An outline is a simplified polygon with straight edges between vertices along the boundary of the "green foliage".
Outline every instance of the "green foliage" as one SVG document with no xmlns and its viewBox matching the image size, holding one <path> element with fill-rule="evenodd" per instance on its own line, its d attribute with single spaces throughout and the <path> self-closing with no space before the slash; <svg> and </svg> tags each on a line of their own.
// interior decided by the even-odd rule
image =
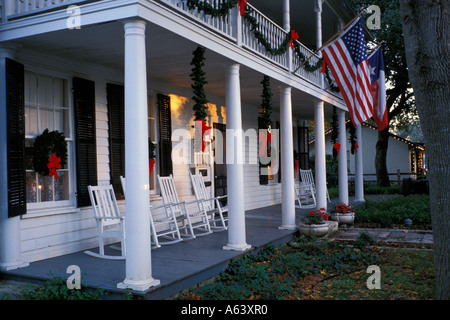
<svg viewBox="0 0 450 320">
<path fill-rule="evenodd" d="M 372 251 L 361 249 L 357 250 L 338 243 L 326 241 L 314 238 L 307 238 L 301 237 L 292 242 L 291 246 L 297 249 L 294 253 L 283 251 L 283 247 L 274 248 L 271 244 L 256 254 L 247 254 L 241 258 L 231 261 L 228 268 L 218 276 L 214 282 L 192 289 L 189 293 L 179 297 L 186 299 L 192 298 L 203 299 L 231 299 L 235 300 L 254 299 L 289 299 L 302 297 L 303 293 L 299 290 L 295 290 L 299 283 L 306 275 L 324 273 L 330 274 L 347 273 L 379 262 L 378 256 Z"/>
<path fill-rule="evenodd" d="M 207 108 L 206 104 L 208 103 L 205 90 L 204 85 L 208 83 L 205 76 L 207 74 L 202 70 L 205 65 L 205 56 L 204 58 L 205 51 L 205 47 L 198 46 L 193 53 L 193 58 L 190 65 L 194 66 L 190 75 L 192 81 L 191 88 L 192 86 L 194 96 L 192 98 L 195 103 L 193 107 L 195 117 L 194 121 L 199 120 L 206 121 L 207 114 L 206 110 Z"/>
<path fill-rule="evenodd" d="M 50 281 L 45 282 L 41 285 L 28 285 L 22 293 L 23 299 L 28 300 L 96 300 L 107 293 L 100 289 L 94 290 L 87 289 L 82 279 L 81 285 L 81 289 L 68 289 L 67 285 L 65 280 L 59 277 L 53 277 Z M 50 271 L 51 277 L 53 275 Z"/>
<path fill-rule="evenodd" d="M 370 223 L 378 224 L 383 227 L 390 227 L 396 224 L 403 225 L 405 219 L 409 218 L 413 221 L 413 225 L 431 225 L 430 203 L 430 199 L 429 195 L 410 195 L 406 197 L 400 196 L 388 199 L 384 201 L 377 202 L 369 200 L 366 200 L 365 206 L 357 209 L 355 217 L 355 222 Z"/>
<path fill-rule="evenodd" d="M 268 128 L 272 126 L 272 122 L 271 118 L 272 112 L 272 96 L 273 96 L 270 85 L 270 77 L 264 75 L 263 79 L 261 83 L 263 86 L 261 107 L 262 113 L 262 124 L 263 128 Z"/>
<path fill-rule="evenodd" d="M 238 1 L 236 0 L 230 0 L 226 2 L 221 3 L 218 7 L 219 8 L 215 8 L 211 5 L 205 1 L 193 0 L 188 0 L 187 5 L 189 9 L 193 9 L 197 8 L 202 11 L 206 14 L 215 17 L 228 15 L 230 9 L 231 9 L 236 6 Z"/>
<path fill-rule="evenodd" d="M 331 187 L 337 186 L 339 182 L 338 177 L 338 160 L 334 158 L 334 157 L 330 155 L 326 155 L 326 173 L 328 186 Z"/>
</svg>

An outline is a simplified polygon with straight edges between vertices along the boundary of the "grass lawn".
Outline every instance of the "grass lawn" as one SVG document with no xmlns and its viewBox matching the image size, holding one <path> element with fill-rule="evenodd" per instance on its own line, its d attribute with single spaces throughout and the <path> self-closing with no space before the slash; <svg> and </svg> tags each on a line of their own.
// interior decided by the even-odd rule
<svg viewBox="0 0 450 320">
<path fill-rule="evenodd" d="M 243 258 L 232 261 L 227 269 L 211 282 L 197 286 L 178 295 L 177 299 L 184 300 L 224 299 L 249 300 L 310 300 L 335 299 L 352 300 L 434 299 L 434 268 L 432 251 L 403 249 L 382 249 L 368 246 L 363 240 L 358 247 L 351 247 L 335 242 L 301 237 L 290 243 L 276 248 L 269 245 L 256 254 L 247 254 Z M 380 289 L 368 289 L 367 282 L 372 273 L 367 273 L 367 267 L 374 264 L 380 268 Z"/>
</svg>

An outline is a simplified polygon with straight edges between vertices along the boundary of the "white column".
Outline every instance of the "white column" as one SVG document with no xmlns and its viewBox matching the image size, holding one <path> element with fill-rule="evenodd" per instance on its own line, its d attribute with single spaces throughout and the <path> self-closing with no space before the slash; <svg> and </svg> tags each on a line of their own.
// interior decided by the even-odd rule
<svg viewBox="0 0 450 320">
<path fill-rule="evenodd" d="M 339 132 L 338 141 L 340 144 L 340 149 L 338 157 L 338 167 L 339 189 L 339 198 L 341 203 L 349 204 L 348 189 L 348 183 L 347 160 L 347 140 L 345 118 L 345 111 L 341 110 L 337 110 L 338 118 L 338 124 Z"/>
<path fill-rule="evenodd" d="M 6 88 L 6 77 L 5 58 L 14 59 L 15 47 L 6 45 L 0 46 L 0 171 L 0 222 L 0 271 L 6 271 L 29 265 L 22 261 L 20 245 L 20 216 L 8 218 L 8 196 L 7 192 L 8 188 L 7 173 L 7 123 Z"/>
<path fill-rule="evenodd" d="M 356 151 L 355 158 L 355 201 L 364 201 L 364 190 L 363 167 L 363 162 L 362 143 L 363 145 L 362 138 L 361 125 L 356 126 L 356 140 L 358 144 L 358 147 Z"/>
<path fill-rule="evenodd" d="M 290 23 L 290 0 L 283 0 L 283 28 L 286 32 L 290 32 L 291 28 Z M 288 48 L 287 52 L 288 70 L 291 71 L 293 70 L 293 49 L 289 48 Z"/>
<path fill-rule="evenodd" d="M 292 230 L 296 228 L 295 219 L 295 189 L 294 169 L 293 162 L 294 158 L 293 151 L 293 129 L 292 114 L 291 87 L 280 87 L 281 94 L 280 99 L 280 110 L 281 142 L 281 158 L 282 204 L 282 223 L 279 229 L 285 229 Z"/>
<path fill-rule="evenodd" d="M 226 141 L 227 159 L 228 212 L 228 244 L 222 248 L 225 250 L 244 251 L 252 247 L 246 243 L 246 235 L 245 218 L 244 201 L 243 154 L 241 103 L 240 84 L 240 76 L 239 74 L 240 64 L 232 63 L 226 66 L 226 103 L 227 137 Z"/>
<path fill-rule="evenodd" d="M 316 195 L 316 208 L 323 208 L 327 209 L 326 182 L 326 164 L 325 141 L 324 112 L 324 101 L 315 102 L 314 113 L 314 117 L 315 125 L 314 129 L 315 135 L 315 173 Z"/>
<path fill-rule="evenodd" d="M 152 274 L 151 261 L 150 214 L 149 179 L 148 170 L 149 166 L 148 147 L 147 88 L 145 34 L 146 23 L 141 20 L 136 19 L 124 21 L 125 36 L 125 173 L 127 181 L 126 196 L 126 279 L 117 285 L 118 288 L 128 288 L 139 291 L 144 291 L 150 287 L 158 285 L 161 281 L 153 279 Z"/>
<path fill-rule="evenodd" d="M 323 0 L 315 0 L 314 8 L 316 15 L 316 49 L 319 49 L 322 45 L 322 6 Z"/>
<path fill-rule="evenodd" d="M 322 45 L 322 6 L 323 0 L 315 0 L 314 7 L 315 12 L 316 16 L 316 49 L 319 49 Z M 321 81 L 321 87 L 324 88 L 324 75 L 322 74 L 320 75 Z M 322 53 L 320 52 L 317 54 L 321 57 L 322 57 Z"/>
</svg>

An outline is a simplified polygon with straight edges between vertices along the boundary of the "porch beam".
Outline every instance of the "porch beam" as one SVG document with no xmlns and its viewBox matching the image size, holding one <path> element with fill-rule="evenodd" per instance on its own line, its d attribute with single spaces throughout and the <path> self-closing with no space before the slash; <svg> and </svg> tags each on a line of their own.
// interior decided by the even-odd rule
<svg viewBox="0 0 450 320">
<path fill-rule="evenodd" d="M 356 140 L 358 144 L 358 147 L 355 152 L 355 201 L 360 201 L 364 202 L 364 189 L 363 166 L 363 150 L 362 145 L 363 147 L 361 124 L 356 127 Z"/>
<path fill-rule="evenodd" d="M 149 166 L 148 147 L 147 92 L 145 33 L 146 22 L 138 19 L 124 21 L 125 41 L 125 173 L 127 181 L 126 196 L 126 279 L 116 286 L 122 289 L 128 288 L 138 291 L 144 291 L 161 282 L 152 278 L 151 257 L 149 176 L 148 171 Z"/>
<path fill-rule="evenodd" d="M 244 203 L 243 154 L 243 141 L 241 99 L 240 86 L 240 65 L 236 63 L 231 63 L 226 66 L 226 125 L 227 136 L 226 140 L 227 160 L 226 158 L 227 166 L 228 206 L 228 243 L 223 248 L 224 250 L 243 251 L 250 249 L 251 246 L 246 243 L 246 232 Z"/>
<path fill-rule="evenodd" d="M 324 101 L 315 102 L 314 111 L 314 118 L 315 124 L 314 128 L 315 136 L 315 173 L 316 195 L 316 209 L 323 208 L 327 209 L 326 180 L 326 164 L 325 141 L 324 111 Z"/>
<path fill-rule="evenodd" d="M 340 144 L 340 148 L 338 158 L 338 168 L 339 190 L 339 198 L 341 203 L 349 204 L 348 187 L 348 179 L 347 156 L 347 139 L 345 117 L 345 111 L 338 109 L 337 113 L 338 117 L 338 126 L 339 130 L 338 141 Z"/>
<path fill-rule="evenodd" d="M 281 157 L 282 207 L 282 223 L 280 229 L 294 230 L 296 228 L 295 219 L 295 182 L 293 162 L 294 157 L 293 150 L 293 131 L 292 110 L 291 87 L 285 86 L 281 86 L 280 89 L 281 93 L 280 98 L 280 111 L 281 143 Z"/>
</svg>

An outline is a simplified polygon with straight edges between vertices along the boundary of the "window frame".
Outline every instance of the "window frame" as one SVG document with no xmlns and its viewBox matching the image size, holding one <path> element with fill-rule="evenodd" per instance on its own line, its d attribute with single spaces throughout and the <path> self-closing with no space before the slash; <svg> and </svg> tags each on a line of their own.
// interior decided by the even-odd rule
<svg viewBox="0 0 450 320">
<path fill-rule="evenodd" d="M 25 110 L 29 104 L 27 101 L 27 86 L 29 85 L 26 80 L 26 73 L 34 73 L 38 79 L 41 76 L 62 79 L 64 88 L 63 97 L 64 105 L 63 109 L 66 109 L 68 118 L 67 123 L 69 126 L 69 137 L 66 137 L 68 155 L 66 167 L 67 176 L 69 180 L 68 185 L 68 191 L 69 199 L 65 200 L 37 202 L 27 202 L 27 214 L 23 218 L 30 218 L 40 216 L 53 215 L 53 214 L 79 211 L 76 207 L 76 186 L 75 158 L 74 117 L 73 100 L 70 93 L 72 92 L 72 77 L 69 75 L 56 72 L 47 72 L 39 68 L 25 67 L 25 91 L 24 95 L 25 105 Z M 33 139 L 38 135 L 31 135 L 27 134 L 27 128 L 25 124 L 25 141 Z M 39 124 L 39 104 L 35 107 L 38 111 L 38 126 Z M 25 170 L 26 174 L 34 171 L 29 169 Z M 54 183 L 54 177 L 52 177 L 52 183 Z M 55 110 L 53 105 L 53 113 Z M 54 117 L 53 121 L 56 121 Z"/>
</svg>

